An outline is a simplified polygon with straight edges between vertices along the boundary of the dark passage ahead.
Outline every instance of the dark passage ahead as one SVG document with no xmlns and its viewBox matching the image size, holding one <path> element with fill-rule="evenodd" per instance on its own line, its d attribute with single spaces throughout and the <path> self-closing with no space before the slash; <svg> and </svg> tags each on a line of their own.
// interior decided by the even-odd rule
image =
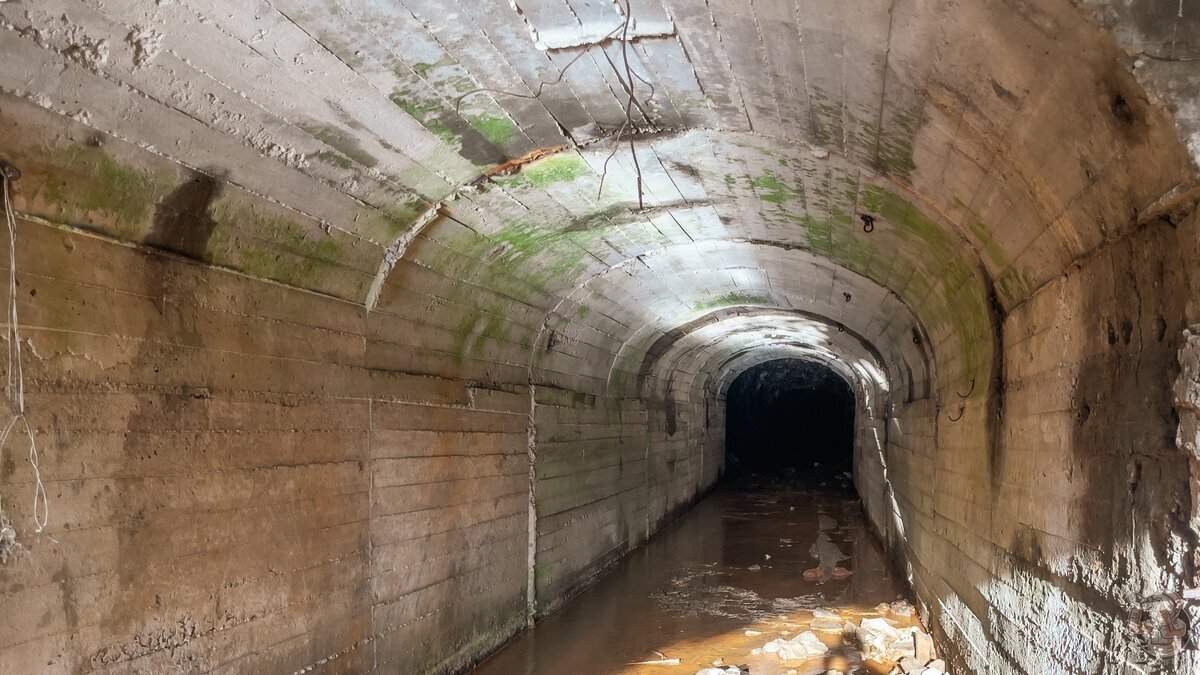
<svg viewBox="0 0 1200 675">
<path fill-rule="evenodd" d="M 852 459 L 855 405 L 854 394 L 846 382 L 829 368 L 819 364 L 795 359 L 783 359 L 763 363 L 748 370 L 735 379 L 728 392 L 727 401 L 726 474 L 731 477 L 750 473 L 769 474 L 794 473 L 797 478 L 808 478 L 818 482 L 851 469 Z"/>
</svg>

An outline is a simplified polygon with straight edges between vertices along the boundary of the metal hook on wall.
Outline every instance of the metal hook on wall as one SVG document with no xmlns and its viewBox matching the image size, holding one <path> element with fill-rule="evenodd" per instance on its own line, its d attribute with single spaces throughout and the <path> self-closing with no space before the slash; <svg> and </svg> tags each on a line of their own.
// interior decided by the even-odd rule
<svg viewBox="0 0 1200 675">
<path fill-rule="evenodd" d="M 875 226 L 874 224 L 875 220 L 874 217 L 868 214 L 860 214 L 860 218 L 863 223 L 863 232 L 869 233 L 873 231 Z"/>
<path fill-rule="evenodd" d="M 967 394 L 956 393 L 960 398 L 964 399 L 968 398 L 972 394 L 975 387 L 976 382 L 976 378 L 972 377 L 970 381 L 970 387 Z"/>
<path fill-rule="evenodd" d="M 965 413 L 965 409 L 966 405 L 964 404 L 960 404 L 959 412 L 958 417 L 952 417 L 948 415 L 948 419 L 953 422 L 957 422 L 957 421 L 961 420 Z"/>
<path fill-rule="evenodd" d="M 21 171 L 13 165 L 3 160 L 0 160 L 0 177 L 2 177 L 10 182 L 15 182 L 19 180 L 21 176 Z"/>
</svg>

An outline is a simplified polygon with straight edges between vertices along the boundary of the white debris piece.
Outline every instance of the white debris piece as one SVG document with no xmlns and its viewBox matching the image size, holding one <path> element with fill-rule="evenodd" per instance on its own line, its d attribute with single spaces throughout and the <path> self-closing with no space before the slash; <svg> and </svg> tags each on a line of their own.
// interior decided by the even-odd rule
<svg viewBox="0 0 1200 675">
<path fill-rule="evenodd" d="M 919 661 L 927 664 L 936 658 L 935 647 L 933 643 L 932 637 L 923 631 L 918 630 L 913 634 L 914 650 L 914 656 Z M 943 663 L 942 670 L 946 669 Z"/>
<path fill-rule="evenodd" d="M 882 663 L 897 661 L 907 656 L 915 656 L 913 634 L 920 631 L 914 627 L 898 629 L 883 618 L 868 618 L 862 620 L 857 632 L 864 658 Z"/>
<path fill-rule="evenodd" d="M 741 675 L 741 670 L 735 666 L 730 666 L 724 669 L 720 668 L 705 668 L 696 672 L 695 675 Z"/>
<path fill-rule="evenodd" d="M 835 620 L 840 619 L 840 615 L 834 610 L 825 608 L 812 609 L 813 618 Z"/>
<path fill-rule="evenodd" d="M 777 653 L 781 659 L 804 659 L 823 654 L 828 651 L 828 647 L 811 631 L 805 631 L 790 639 L 778 638 L 769 642 L 762 647 L 762 651 L 766 653 Z"/>
</svg>

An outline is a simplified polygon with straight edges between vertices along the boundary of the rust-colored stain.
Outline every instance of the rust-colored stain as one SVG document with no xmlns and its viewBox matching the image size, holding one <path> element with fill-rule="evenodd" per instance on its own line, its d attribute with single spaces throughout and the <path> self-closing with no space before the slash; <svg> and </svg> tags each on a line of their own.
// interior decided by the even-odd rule
<svg viewBox="0 0 1200 675">
<path fill-rule="evenodd" d="M 511 159 L 484 172 L 483 177 L 504 176 L 513 175 L 520 172 L 523 166 L 538 160 L 544 157 L 555 154 L 565 149 L 567 145 L 560 145 L 535 149 L 518 158 Z"/>
</svg>

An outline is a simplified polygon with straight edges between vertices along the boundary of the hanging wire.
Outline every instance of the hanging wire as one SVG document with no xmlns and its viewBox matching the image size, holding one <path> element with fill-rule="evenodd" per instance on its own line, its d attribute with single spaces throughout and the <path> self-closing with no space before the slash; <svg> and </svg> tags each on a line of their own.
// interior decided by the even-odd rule
<svg viewBox="0 0 1200 675">
<path fill-rule="evenodd" d="M 488 93 L 523 99 L 535 100 L 539 99 L 545 87 L 557 85 L 563 81 L 568 70 L 587 54 L 590 45 L 585 45 L 581 52 L 569 61 L 560 71 L 558 76 L 553 81 L 540 81 L 534 93 L 528 94 L 490 88 L 478 88 L 467 92 L 459 96 L 455 101 L 455 113 L 461 113 L 461 106 L 465 99 L 478 93 Z M 623 25 L 615 28 L 602 38 L 601 41 L 610 39 L 623 29 Z"/>
<path fill-rule="evenodd" d="M 11 180 L 7 172 L 0 171 L 9 251 L 9 286 L 6 336 L 7 344 L 7 361 L 5 391 L 13 415 L 0 434 L 0 455 L 6 446 L 11 435 L 19 426 L 29 441 L 28 459 L 33 471 L 35 482 L 32 513 L 36 532 L 41 533 L 47 525 L 49 518 L 48 498 L 41 475 L 38 452 L 34 435 L 26 417 L 22 356 L 17 303 L 16 218 L 12 207 Z"/>
<path fill-rule="evenodd" d="M 465 99 L 476 94 L 487 93 L 523 99 L 538 100 L 546 87 L 557 85 L 563 81 L 568 70 L 589 53 L 591 47 L 600 45 L 620 35 L 622 46 L 621 58 L 624 72 L 608 59 L 614 74 L 627 95 L 624 122 L 613 137 L 613 146 L 602 167 L 597 195 L 598 200 L 602 194 L 609 167 L 628 131 L 628 141 L 637 180 L 638 206 L 639 211 L 644 210 L 644 180 L 632 131 L 635 126 L 633 111 L 635 106 L 652 126 L 656 125 L 645 112 L 644 107 L 637 99 L 635 79 L 650 88 L 648 100 L 652 100 L 656 94 L 656 87 L 633 68 L 629 57 L 630 29 L 633 18 L 631 0 L 625 0 L 623 22 L 597 41 L 582 46 L 580 52 L 565 65 L 554 80 L 540 81 L 531 94 L 488 88 L 478 88 L 464 93 L 455 100 L 455 112 L 461 114 L 462 105 Z"/>
</svg>

